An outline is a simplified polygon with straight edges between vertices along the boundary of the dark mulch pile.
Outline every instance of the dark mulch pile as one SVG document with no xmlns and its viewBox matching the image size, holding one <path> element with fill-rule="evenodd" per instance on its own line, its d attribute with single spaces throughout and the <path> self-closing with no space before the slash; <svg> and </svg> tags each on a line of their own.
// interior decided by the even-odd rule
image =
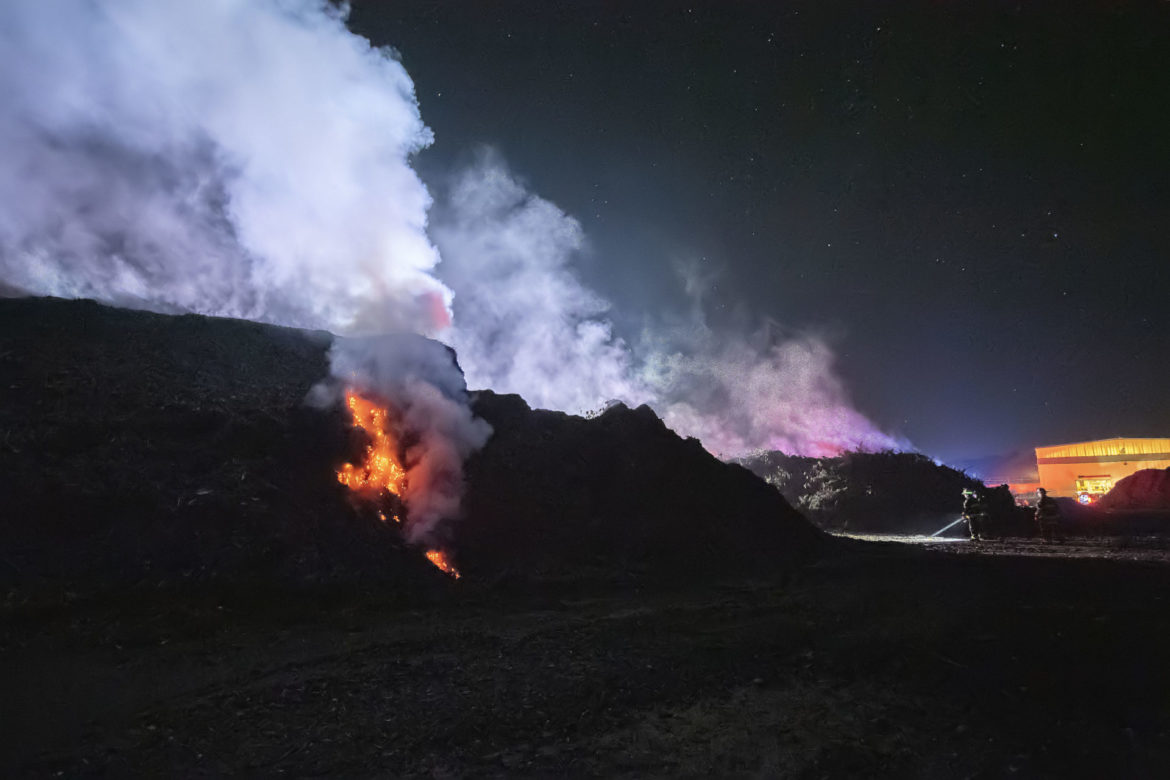
<svg viewBox="0 0 1170 780">
<path fill-rule="evenodd" d="M 1098 503 L 1098 509 L 1109 511 L 1143 511 L 1170 514 L 1170 468 L 1166 469 L 1143 469 L 1120 480 Z"/>
<path fill-rule="evenodd" d="M 544 410 L 531 410 L 519 396 L 477 392 L 473 408 L 497 430 L 491 441 L 468 465 L 467 521 L 461 526 L 457 537 L 469 570 L 548 572 L 565 566 L 630 573 L 673 572 L 691 577 L 699 573 L 759 571 L 782 571 L 795 561 L 807 560 L 826 540 L 773 490 L 742 467 L 721 462 L 705 451 L 697 440 L 679 438 L 646 405 L 632 410 L 619 403 L 592 420 Z"/>
<path fill-rule="evenodd" d="M 822 528 L 867 533 L 932 533 L 961 515 L 963 502 L 962 489 L 985 490 L 981 482 L 958 470 L 936 463 L 928 457 L 917 453 L 872 453 L 850 452 L 834 458 L 815 458 L 791 456 L 778 452 L 765 452 L 743 459 L 742 464 L 772 485 L 795 507 Z"/>
<path fill-rule="evenodd" d="M 0 300 L 0 580 L 9 601 L 0 609 L 0 689 L 9 718 L 0 729 L 0 772 L 15 776 L 291 774 L 416 776 L 1165 777 L 1170 763 L 1170 575 L 1152 543 L 1135 553 L 1104 544 L 1086 560 L 1069 544 L 1036 545 L 947 543 L 945 555 L 903 545 L 842 543 L 807 567 L 784 568 L 827 545 L 771 487 L 671 433 L 646 409 L 615 408 L 592 421 L 528 409 L 519 398 L 480 393 L 474 405 L 496 428 L 495 438 L 468 465 L 467 516 L 452 527 L 465 578 L 454 584 L 400 542 L 394 529 L 351 506 L 333 471 L 355 444 L 344 414 L 307 409 L 303 396 L 326 372 L 326 336 L 240 322 L 128 312 L 77 301 Z M 36 599 L 54 588 L 88 596 L 50 606 Z M 506 588 L 531 570 L 538 572 L 540 588 Z M 453 591 L 456 597 L 400 598 Z M 628 576 L 637 587 L 607 587 Z M 714 574 L 746 571 L 737 582 Z"/>
<path fill-rule="evenodd" d="M 6 501 L 0 524 L 0 584 L 23 591 L 63 587 L 83 591 L 138 584 L 169 585 L 197 582 L 309 583 L 330 580 L 410 583 L 430 579 L 429 567 L 401 545 L 395 534 L 355 512 L 330 471 L 350 446 L 345 416 L 308 409 L 303 402 L 309 388 L 326 374 L 330 335 L 193 315 L 175 317 L 110 308 L 86 301 L 18 299 L 0 301 L 0 487 Z"/>
<path fill-rule="evenodd" d="M 353 506 L 333 471 L 362 445 L 342 411 L 310 409 L 304 402 L 309 389 L 326 376 L 330 334 L 191 315 L 170 316 L 53 299 L 0 299 L 0 493 L 6 498 L 0 524 L 0 586 L 13 593 L 211 582 L 296 585 L 339 582 L 428 589 L 449 584 L 371 510 Z M 496 429 L 492 440 L 470 465 L 466 516 L 451 526 L 454 551 L 470 580 L 538 569 L 543 575 L 577 575 L 584 566 L 605 578 L 781 567 L 816 550 L 821 537 L 772 491 L 745 470 L 716 461 L 699 446 L 668 431 L 648 409 L 614 409 L 594 421 L 529 409 L 519 398 L 480 393 L 475 407 Z"/>
</svg>

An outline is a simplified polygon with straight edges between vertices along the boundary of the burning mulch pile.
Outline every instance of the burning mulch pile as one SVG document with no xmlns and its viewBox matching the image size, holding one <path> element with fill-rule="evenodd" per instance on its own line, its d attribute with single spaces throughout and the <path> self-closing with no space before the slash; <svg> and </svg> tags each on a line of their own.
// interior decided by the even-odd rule
<svg viewBox="0 0 1170 780">
<path fill-rule="evenodd" d="M 850 452 L 834 458 L 815 458 L 791 456 L 778 452 L 766 452 L 742 460 L 743 465 L 775 487 L 791 504 L 822 528 L 862 533 L 932 533 L 958 517 L 962 511 L 962 490 L 966 488 L 983 490 L 983 483 L 962 472 L 936 463 L 924 455 L 912 453 L 870 453 Z M 1001 514 L 1011 514 L 1011 497 L 1008 493 L 1006 510 L 996 502 Z M 989 503 L 1002 495 L 989 496 Z M 965 526 L 954 533 L 966 532 Z"/>
<path fill-rule="evenodd" d="M 329 335 L 198 316 L 169 316 L 110 308 L 86 301 L 17 299 L 0 301 L 0 488 L 6 504 L 0 523 L 3 540 L 0 585 L 25 592 L 61 588 L 81 592 L 128 585 L 172 586 L 195 582 L 248 581 L 257 585 L 340 581 L 417 586 L 432 577 L 427 564 L 402 546 L 395 533 L 356 514 L 328 469 L 350 449 L 346 415 L 309 409 L 303 403 L 308 389 L 325 374 Z"/>
<path fill-rule="evenodd" d="M 322 411 L 305 405 L 307 391 L 325 376 L 331 335 L 193 315 L 169 316 L 55 299 L 0 299 L 0 535 L 0 588 L 17 600 L 29 592 L 84 592 L 122 586 L 154 587 L 201 583 L 276 585 L 344 582 L 403 589 L 445 588 L 449 580 L 372 511 L 354 502 L 335 471 L 365 445 L 346 409 Z M 496 428 L 493 440 L 469 465 L 467 516 L 451 526 L 450 547 L 472 582 L 533 568 L 569 576 L 579 565 L 618 575 L 772 567 L 815 550 L 821 537 L 775 493 L 745 470 L 723 464 L 670 432 L 647 410 L 615 409 L 593 421 L 529 409 L 519 398 L 480 393 L 475 408 Z"/>
</svg>

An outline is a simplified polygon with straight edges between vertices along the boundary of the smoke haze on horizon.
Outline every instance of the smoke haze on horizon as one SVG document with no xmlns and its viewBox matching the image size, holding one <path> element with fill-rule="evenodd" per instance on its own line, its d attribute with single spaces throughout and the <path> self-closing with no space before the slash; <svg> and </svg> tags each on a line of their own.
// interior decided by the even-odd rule
<svg viewBox="0 0 1170 780">
<path fill-rule="evenodd" d="M 436 207 L 409 160 L 433 141 L 420 116 L 412 80 L 398 60 L 345 29 L 343 11 L 313 0 L 176 2 L 48 0 L 0 7 L 0 140 L 10 152 L 0 162 L 0 280 L 20 291 L 69 297 L 95 297 L 116 304 L 240 317 L 349 334 L 408 331 L 441 338 L 456 346 L 470 385 L 523 394 L 533 405 L 581 413 L 615 400 L 651 404 L 670 426 L 726 458 L 764 447 L 814 455 L 900 446 L 856 411 L 835 371 L 828 342 L 813 334 L 780 337 L 774 327 L 736 333 L 714 328 L 702 316 L 701 291 L 691 283 L 696 315 L 680 324 L 648 311 L 645 332 L 627 342 L 616 335 L 605 296 L 583 284 L 572 266 L 588 242 L 579 222 L 530 190 L 490 153 L 452 179 Z M 465 430 L 460 425 L 424 424 L 427 430 Z M 440 404 L 423 405 L 439 414 L 451 412 Z"/>
</svg>

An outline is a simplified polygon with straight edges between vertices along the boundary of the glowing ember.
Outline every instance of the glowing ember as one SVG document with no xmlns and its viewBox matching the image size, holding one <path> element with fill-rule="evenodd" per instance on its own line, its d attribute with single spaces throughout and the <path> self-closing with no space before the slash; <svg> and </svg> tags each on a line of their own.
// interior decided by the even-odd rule
<svg viewBox="0 0 1170 780">
<path fill-rule="evenodd" d="M 426 551 L 426 556 L 429 561 L 443 572 L 451 576 L 455 579 L 459 579 L 461 576 L 460 572 L 449 562 L 445 553 L 440 550 L 435 549 Z"/>
<path fill-rule="evenodd" d="M 364 462 L 357 466 L 347 463 L 342 466 L 337 475 L 339 482 L 354 490 L 380 491 L 385 490 L 395 495 L 401 495 L 405 481 L 405 472 L 397 460 L 396 443 L 389 433 L 388 410 L 352 391 L 346 391 L 346 402 L 353 416 L 354 425 L 363 429 L 372 439 L 371 445 L 367 448 Z"/>
<path fill-rule="evenodd" d="M 383 490 L 400 497 L 405 484 L 405 472 L 397 458 L 397 445 L 389 430 L 388 409 L 349 390 L 346 394 L 346 403 L 352 414 L 354 425 L 363 429 L 373 441 L 367 448 L 364 460 L 360 465 L 345 463 L 337 473 L 339 482 L 356 491 L 379 493 Z M 462 576 L 442 550 L 432 549 L 425 552 L 426 558 L 435 566 L 456 580 Z M 402 522 L 398 514 L 391 514 L 389 519 L 384 511 L 378 510 L 378 518 L 385 524 L 391 517 L 397 524 Z"/>
</svg>

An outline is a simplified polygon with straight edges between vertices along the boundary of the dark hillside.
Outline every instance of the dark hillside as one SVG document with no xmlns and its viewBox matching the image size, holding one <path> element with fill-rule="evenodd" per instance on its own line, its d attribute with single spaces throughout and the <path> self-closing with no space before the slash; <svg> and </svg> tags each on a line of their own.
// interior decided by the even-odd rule
<svg viewBox="0 0 1170 780">
<path fill-rule="evenodd" d="M 0 490 L 6 498 L 0 527 L 3 540 L 0 582 L 25 589 L 50 584 L 84 590 L 143 583 L 162 584 L 225 580 L 263 584 L 333 580 L 414 581 L 431 575 L 415 554 L 405 554 L 394 534 L 357 516 L 330 474 L 349 446 L 345 417 L 304 407 L 307 390 L 324 376 L 330 335 L 194 315 L 170 316 L 111 308 L 87 301 L 0 299 Z"/>
<path fill-rule="evenodd" d="M 932 533 L 958 517 L 962 510 L 962 489 L 967 488 L 983 490 L 983 482 L 917 453 L 847 453 L 834 458 L 813 458 L 790 456 L 777 452 L 767 452 L 743 459 L 743 465 L 775 487 L 791 504 L 822 528 L 864 533 Z"/>
<path fill-rule="evenodd" d="M 354 507 L 333 472 L 362 443 L 342 412 L 312 409 L 303 402 L 311 386 L 325 377 L 331 335 L 203 316 L 170 316 L 53 299 L 0 299 L 0 493 L 5 497 L 0 524 L 0 584 L 12 593 L 45 588 L 84 591 L 124 585 L 214 582 L 255 584 L 341 582 L 418 587 L 444 583 L 435 570 L 370 513 Z M 814 551 L 819 535 L 774 492 L 741 468 L 720 463 L 700 447 L 669 432 L 648 409 L 617 408 L 594 420 L 529 410 L 522 399 L 480 393 L 475 408 L 496 427 L 493 440 L 470 464 L 466 517 L 450 525 L 452 549 L 471 580 L 538 567 L 545 573 L 568 574 L 583 566 L 621 577 L 641 573 L 771 569 Z"/>
<path fill-rule="evenodd" d="M 694 439 L 683 439 L 667 428 L 648 406 L 631 409 L 619 403 L 592 420 L 544 410 L 531 410 L 519 396 L 477 392 L 474 409 L 497 429 L 487 447 L 470 461 L 467 506 L 470 519 L 458 534 L 470 565 L 509 570 L 548 570 L 569 565 L 620 572 L 673 571 L 690 576 L 702 572 L 774 571 L 817 550 L 824 538 L 774 491 L 744 468 L 716 460 Z"/>
</svg>

